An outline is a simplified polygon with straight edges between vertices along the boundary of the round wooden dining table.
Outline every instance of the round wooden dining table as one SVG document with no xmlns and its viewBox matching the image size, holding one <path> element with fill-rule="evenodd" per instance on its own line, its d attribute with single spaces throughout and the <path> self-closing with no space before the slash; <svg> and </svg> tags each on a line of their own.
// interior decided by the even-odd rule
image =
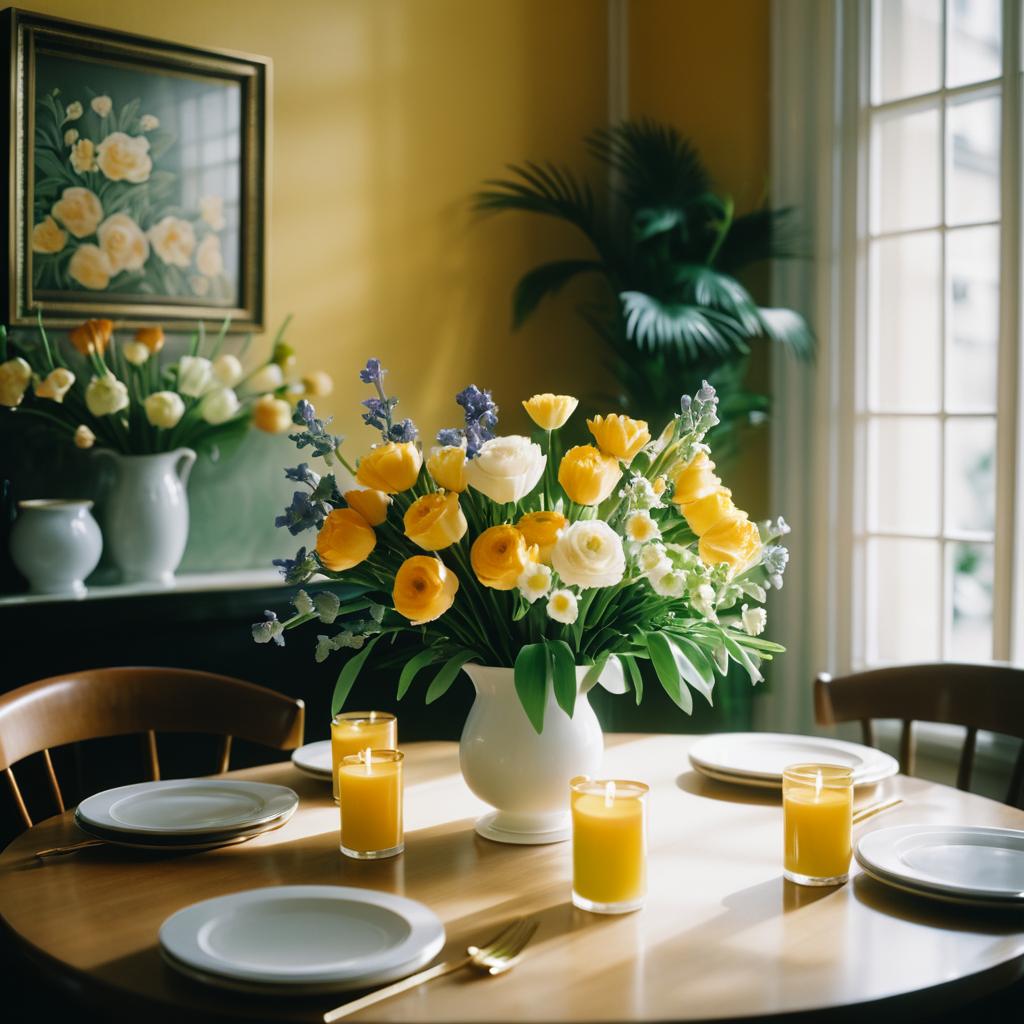
<svg viewBox="0 0 1024 1024">
<path fill-rule="evenodd" d="M 201 853 L 160 855 L 102 846 L 39 861 L 35 851 L 80 840 L 70 812 L 40 823 L 17 838 L 0 856 L 0 916 L 26 954 L 112 1018 L 157 1021 L 319 1021 L 326 1010 L 353 996 L 257 997 L 232 993 L 183 978 L 161 960 L 157 931 L 168 915 L 199 900 L 249 888 L 290 884 L 338 884 L 405 894 L 430 906 L 444 922 L 448 941 L 439 959 L 453 958 L 518 915 L 534 915 L 540 924 L 520 966 L 495 979 L 466 971 L 434 981 L 354 1015 L 352 1020 L 429 1021 L 661 1021 L 747 1019 L 817 1010 L 854 1020 L 889 1010 L 903 1020 L 991 992 L 1024 975 L 1024 920 L 1020 913 L 948 905 L 895 891 L 852 868 L 850 882 L 837 888 L 800 888 L 782 878 L 782 813 L 779 793 L 715 782 L 692 771 L 686 753 L 695 736 L 606 736 L 605 775 L 649 782 L 649 896 L 642 911 L 617 917 L 589 914 L 571 905 L 571 843 L 513 847 L 478 837 L 471 825 L 483 808 L 461 781 L 456 744 L 430 742 L 406 746 L 406 853 L 387 861 L 355 862 L 339 853 L 339 817 L 328 784 L 283 763 L 231 773 L 235 777 L 289 785 L 301 796 L 300 808 L 285 827 L 242 844 Z M 855 827 L 855 835 L 875 828 L 914 823 L 954 823 L 1024 828 L 1024 812 L 937 784 L 899 776 L 858 794 L 858 804 L 897 794 L 904 803 Z"/>
</svg>

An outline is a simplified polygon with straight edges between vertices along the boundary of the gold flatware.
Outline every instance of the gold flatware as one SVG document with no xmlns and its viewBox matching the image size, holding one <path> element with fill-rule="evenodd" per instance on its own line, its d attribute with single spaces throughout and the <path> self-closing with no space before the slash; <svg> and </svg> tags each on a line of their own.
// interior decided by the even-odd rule
<svg viewBox="0 0 1024 1024">
<path fill-rule="evenodd" d="M 324 1023 L 328 1024 L 427 982 L 470 966 L 474 967 L 489 976 L 495 976 L 509 971 L 521 958 L 523 950 L 532 938 L 538 927 L 538 922 L 534 919 L 523 917 L 514 920 L 497 935 L 482 947 L 472 945 L 468 947 L 466 958 L 442 963 L 331 1010 L 323 1015 Z"/>
<path fill-rule="evenodd" d="M 867 805 L 853 813 L 853 824 L 855 825 L 876 815 L 894 807 L 902 803 L 902 798 L 896 797 Z"/>
<path fill-rule="evenodd" d="M 71 844 L 45 849 L 35 853 L 36 859 L 43 859 L 51 857 L 63 856 L 74 853 L 82 849 L 96 846 L 105 845 L 103 840 L 95 839 L 90 839 Z"/>
</svg>

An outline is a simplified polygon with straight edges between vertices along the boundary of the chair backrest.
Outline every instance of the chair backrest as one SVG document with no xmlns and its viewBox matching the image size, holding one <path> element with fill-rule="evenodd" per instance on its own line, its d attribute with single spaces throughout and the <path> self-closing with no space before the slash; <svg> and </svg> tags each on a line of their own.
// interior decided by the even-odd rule
<svg viewBox="0 0 1024 1024">
<path fill-rule="evenodd" d="M 0 696 L 0 770 L 5 773 L 24 826 L 31 827 L 32 821 L 14 775 L 13 764 L 33 754 L 42 752 L 50 787 L 60 812 L 65 807 L 49 749 L 85 740 L 137 733 L 147 736 L 149 771 L 152 779 L 160 779 L 156 732 L 210 733 L 222 736 L 217 771 L 228 770 L 232 736 L 278 749 L 292 749 L 303 743 L 304 703 L 264 687 L 230 677 L 192 670 L 149 667 L 121 667 L 82 671 L 36 681 Z"/>
<path fill-rule="evenodd" d="M 1024 739 L 1024 669 L 998 664 L 935 663 L 897 666 L 870 670 L 834 679 L 824 672 L 815 681 L 814 697 L 816 722 L 821 725 L 860 721 L 865 744 L 875 746 L 872 718 L 898 719 L 902 721 L 899 760 L 904 774 L 914 774 L 913 721 L 937 722 L 966 726 L 967 733 L 958 768 L 957 787 L 965 791 L 969 788 L 978 729 Z M 1006 802 L 1018 805 L 1024 794 L 1024 742 L 1015 765 Z"/>
</svg>

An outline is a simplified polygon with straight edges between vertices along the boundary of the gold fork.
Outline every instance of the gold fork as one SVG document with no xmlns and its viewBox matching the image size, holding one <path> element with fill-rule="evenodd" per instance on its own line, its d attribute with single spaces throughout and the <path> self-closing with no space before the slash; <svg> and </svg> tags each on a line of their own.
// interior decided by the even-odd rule
<svg viewBox="0 0 1024 1024">
<path fill-rule="evenodd" d="M 470 966 L 475 967 L 489 976 L 495 976 L 509 971 L 521 958 L 523 950 L 532 938 L 538 927 L 538 922 L 534 919 L 523 917 L 514 920 L 497 935 L 482 947 L 472 945 L 468 947 L 466 957 L 442 963 L 324 1013 L 323 1021 L 328 1024 L 427 982 Z"/>
</svg>

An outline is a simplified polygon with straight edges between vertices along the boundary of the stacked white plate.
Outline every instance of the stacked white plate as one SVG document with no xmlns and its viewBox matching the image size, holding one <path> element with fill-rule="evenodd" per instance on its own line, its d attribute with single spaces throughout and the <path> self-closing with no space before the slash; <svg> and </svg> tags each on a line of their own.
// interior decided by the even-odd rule
<svg viewBox="0 0 1024 1024">
<path fill-rule="evenodd" d="M 875 830 L 861 837 L 855 847 L 856 859 L 865 872 L 879 881 L 905 891 L 930 898 L 988 908 L 1011 907 L 1024 911 L 1024 831 L 991 827 L 939 825 L 908 825 Z"/>
<path fill-rule="evenodd" d="M 845 765 L 853 769 L 854 784 L 858 786 L 872 785 L 897 773 L 900 769 L 896 759 L 881 751 L 864 745 L 832 738 L 759 732 L 714 734 L 702 738 L 690 749 L 689 758 L 692 765 L 698 772 L 720 781 L 764 788 L 781 789 L 783 769 L 791 765 L 805 763 Z"/>
<path fill-rule="evenodd" d="M 443 948 L 445 929 L 435 914 L 421 903 L 392 894 L 344 886 L 276 886 L 244 891 L 203 901 L 171 915 L 158 933 L 162 955 L 170 966 L 197 981 L 244 992 L 304 995 L 383 985 L 425 967 Z"/>
<path fill-rule="evenodd" d="M 80 829 L 92 836 L 113 844 L 138 848 L 197 850 L 239 842 L 279 827 L 289 820 L 298 806 L 298 797 L 290 788 L 270 784 L 222 779 L 187 779 L 136 784 L 105 791 L 83 801 L 76 810 L 75 821 Z"/>
<path fill-rule="evenodd" d="M 331 744 L 331 740 L 323 740 L 307 744 L 294 750 L 291 757 L 293 764 L 300 770 L 310 775 L 331 782 L 333 770 Z"/>
</svg>

